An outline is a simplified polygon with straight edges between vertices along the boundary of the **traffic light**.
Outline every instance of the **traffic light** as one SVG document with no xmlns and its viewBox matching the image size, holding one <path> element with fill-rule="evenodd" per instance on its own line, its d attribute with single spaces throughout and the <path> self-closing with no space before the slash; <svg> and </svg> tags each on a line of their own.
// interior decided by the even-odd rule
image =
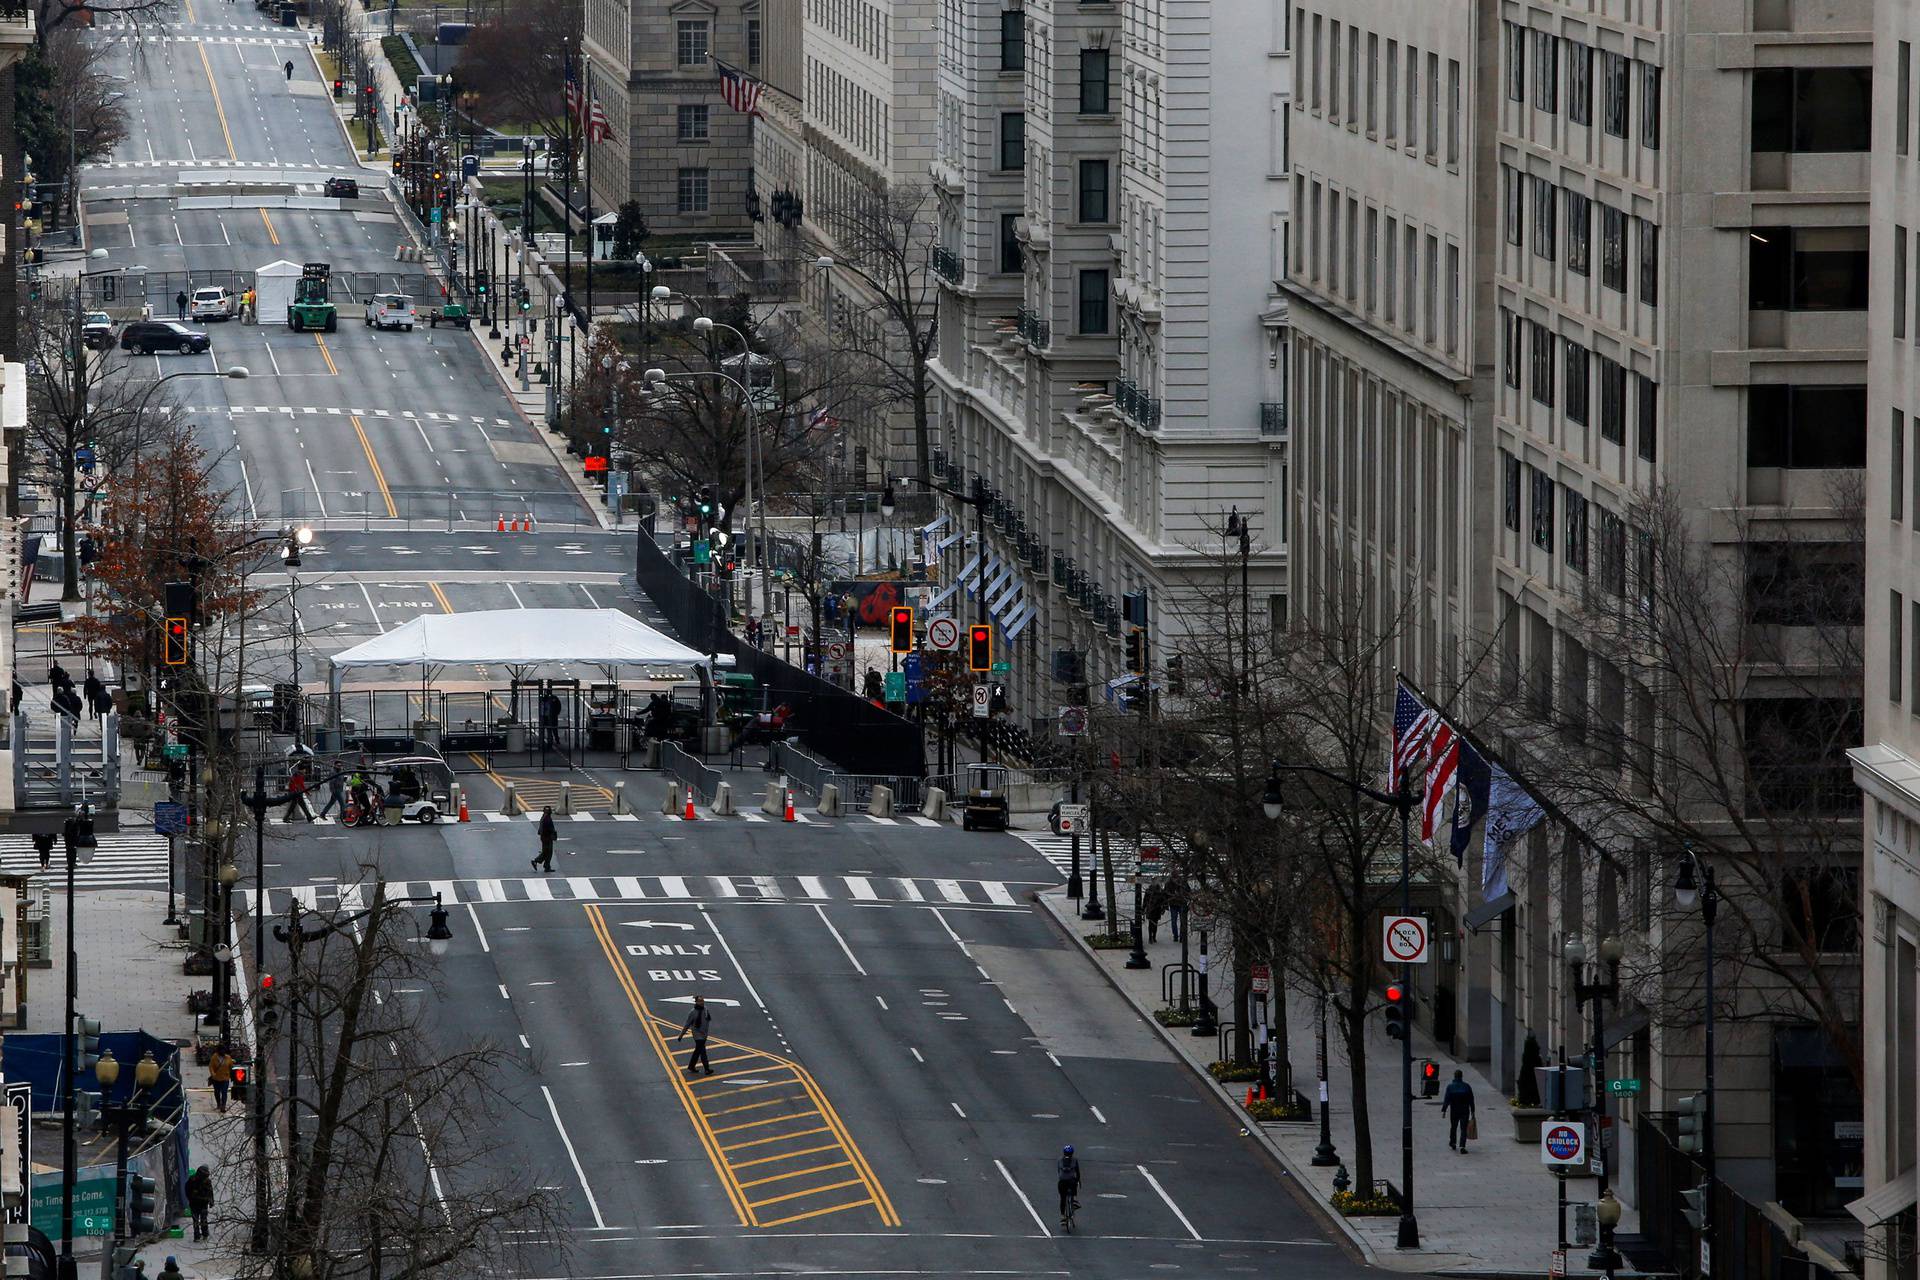
<svg viewBox="0 0 1920 1280">
<path fill-rule="evenodd" d="M 128 1221 L 123 1235 L 137 1238 L 157 1234 L 158 1228 L 155 1214 L 157 1187 L 155 1179 L 130 1170 L 125 1190 Z"/>
<path fill-rule="evenodd" d="M 246 1102 L 248 1095 L 248 1068 L 242 1065 L 235 1065 L 231 1070 L 231 1085 L 234 1098 L 239 1101 Z"/>
<path fill-rule="evenodd" d="M 969 626 L 968 645 L 968 669 L 975 672 L 985 672 L 991 670 L 993 633 L 991 624 L 977 623 Z"/>
<path fill-rule="evenodd" d="M 1678 1144 L 1679 1150 L 1686 1154 L 1698 1154 L 1703 1152 L 1708 1121 L 1708 1097 L 1703 1093 L 1681 1097 L 1676 1104 Z"/>
<path fill-rule="evenodd" d="M 909 653 L 913 650 L 915 641 L 914 610 L 906 606 L 897 606 L 891 609 L 890 620 L 890 651 L 895 654 Z"/>
<path fill-rule="evenodd" d="M 1679 1194 L 1682 1204 L 1682 1216 L 1693 1229 L 1700 1230 L 1706 1225 L 1709 1206 L 1708 1201 L 1708 1185 L 1703 1183 L 1692 1188 L 1680 1190 Z"/>
<path fill-rule="evenodd" d="M 1135 627 L 1129 631 L 1125 639 L 1125 652 L 1128 671 L 1135 675 L 1144 675 L 1147 670 L 1148 641 L 1145 630 Z"/>
<path fill-rule="evenodd" d="M 1176 654 L 1168 657 L 1164 663 L 1165 684 L 1167 693 L 1176 697 L 1184 695 L 1184 677 L 1182 656 Z"/>
<path fill-rule="evenodd" d="M 340 78 L 336 77 L 332 82 L 332 90 L 334 99 L 338 99 L 343 95 L 344 81 Z"/>
<path fill-rule="evenodd" d="M 1421 1097 L 1426 1098 L 1438 1097 L 1439 1089 L 1439 1064 L 1432 1059 L 1422 1059 L 1419 1064 L 1419 1071 L 1421 1083 Z"/>
<path fill-rule="evenodd" d="M 76 1127 L 98 1127 L 103 1121 L 101 1110 L 101 1095 L 99 1091 L 91 1090 L 76 1090 L 74 1094 Z"/>
<path fill-rule="evenodd" d="M 477 295 L 482 298 L 487 295 L 490 283 L 489 274 L 485 268 L 475 271 L 475 287 Z"/>
<path fill-rule="evenodd" d="M 100 1054 L 102 1023 L 97 1019 L 78 1017 L 75 1021 L 74 1046 L 74 1070 L 76 1077 L 92 1069 L 99 1060 Z"/>
<path fill-rule="evenodd" d="M 1385 990 L 1385 1029 L 1390 1039 L 1403 1040 L 1407 1038 L 1410 1009 L 1405 989 L 1398 984 L 1389 984 Z"/>
<path fill-rule="evenodd" d="M 279 1020 L 279 1012 L 274 979 L 270 973 L 260 977 L 257 1006 L 258 1020 L 263 1029 L 270 1031 L 277 1027 Z"/>
<path fill-rule="evenodd" d="M 182 666 L 188 663 L 188 619 L 182 616 L 170 616 L 165 619 L 163 663 L 168 666 Z"/>
</svg>

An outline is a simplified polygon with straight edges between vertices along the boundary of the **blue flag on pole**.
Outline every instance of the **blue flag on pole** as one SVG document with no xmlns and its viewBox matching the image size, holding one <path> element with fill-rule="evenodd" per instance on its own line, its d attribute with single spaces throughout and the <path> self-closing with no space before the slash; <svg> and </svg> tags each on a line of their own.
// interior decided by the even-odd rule
<svg viewBox="0 0 1920 1280">
<path fill-rule="evenodd" d="M 1490 782 L 1483 850 L 1483 897 L 1489 902 L 1508 891 L 1506 860 L 1510 846 L 1540 822 L 1545 815 L 1539 803 L 1503 769 L 1494 767 Z"/>
<path fill-rule="evenodd" d="M 1460 754 L 1450 827 L 1450 847 L 1457 864 L 1463 864 L 1465 853 L 1470 843 L 1472 828 L 1487 813 L 1491 772 L 1488 762 L 1463 738 L 1460 742 Z"/>
</svg>

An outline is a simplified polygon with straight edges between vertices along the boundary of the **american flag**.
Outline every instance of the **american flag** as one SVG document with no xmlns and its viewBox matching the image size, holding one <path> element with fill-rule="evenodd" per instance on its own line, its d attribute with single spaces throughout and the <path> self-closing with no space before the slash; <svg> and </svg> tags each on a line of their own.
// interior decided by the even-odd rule
<svg viewBox="0 0 1920 1280">
<path fill-rule="evenodd" d="M 807 421 L 807 430 L 826 430 L 838 424 L 838 420 L 830 415 L 826 409 L 823 407 L 814 409 L 810 414 Z"/>
<path fill-rule="evenodd" d="M 1457 782 L 1463 742 L 1451 726 L 1442 721 L 1433 734 L 1427 752 L 1428 766 L 1426 776 L 1421 825 L 1421 838 L 1428 846 L 1432 844 L 1441 821 L 1441 813 Z"/>
<path fill-rule="evenodd" d="M 764 82 L 755 79 L 714 57 L 713 62 L 720 78 L 723 98 L 736 112 L 750 116 L 758 116 L 757 105 L 765 87 Z"/>
<path fill-rule="evenodd" d="M 582 103 L 581 87 L 575 73 L 570 56 L 565 60 L 565 100 L 567 113 L 569 120 L 581 119 Z"/>
<path fill-rule="evenodd" d="M 589 142 L 599 142 L 611 140 L 613 136 L 609 118 L 602 105 L 596 98 L 591 102 L 587 120 L 583 128 L 585 134 Z"/>
<path fill-rule="evenodd" d="M 1395 792 L 1399 791 L 1412 768 L 1420 758 L 1441 721 L 1437 713 L 1423 704 L 1405 685 L 1397 683 L 1388 789 Z"/>
</svg>

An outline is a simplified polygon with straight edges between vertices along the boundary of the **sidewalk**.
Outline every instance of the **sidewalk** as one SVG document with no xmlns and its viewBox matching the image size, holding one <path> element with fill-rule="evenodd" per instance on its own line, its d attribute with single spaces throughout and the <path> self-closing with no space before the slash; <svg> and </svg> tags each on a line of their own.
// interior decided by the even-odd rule
<svg viewBox="0 0 1920 1280">
<path fill-rule="evenodd" d="M 1473 1064 L 1452 1062 L 1416 1029 L 1413 1055 L 1439 1061 L 1443 1082 L 1462 1069 L 1476 1096 L 1480 1139 L 1465 1157 L 1448 1150 L 1438 1101 L 1414 1100 L 1414 1192 L 1422 1247 L 1408 1252 L 1395 1248 L 1397 1217 L 1344 1218 L 1330 1207 L 1335 1168 L 1314 1168 L 1310 1161 L 1319 1139 L 1318 1113 L 1311 1122 L 1248 1123 L 1248 1128 L 1372 1264 L 1388 1270 L 1463 1276 L 1543 1276 L 1558 1238 L 1555 1182 L 1542 1166 L 1536 1145 L 1517 1143 L 1504 1092 Z M 1180 948 L 1168 929 L 1147 950 L 1154 967 L 1133 972 L 1123 967 L 1128 951 L 1091 951 L 1083 936 L 1105 926 L 1079 920 L 1062 887 L 1037 895 L 1041 904 L 1152 1027 L 1151 1010 L 1160 1007 L 1160 967 L 1180 962 Z M 1400 1181 L 1400 1047 L 1377 1026 L 1370 1031 L 1367 1060 L 1375 1178 Z M 1350 1172 L 1354 1147 L 1347 1060 L 1330 1028 L 1328 1060 L 1332 1144 Z M 1314 1003 L 1295 995 L 1290 1000 L 1291 1056 L 1296 1087 L 1311 1099 L 1317 1091 Z M 1215 1037 L 1193 1037 L 1186 1028 L 1164 1028 L 1161 1035 L 1203 1078 L 1218 1049 Z M 1598 1187 L 1592 1178 L 1570 1180 L 1568 1202 L 1594 1201 Z M 1586 1247 L 1569 1246 L 1567 1275 L 1588 1276 Z M 1218 971 L 1209 976 L 1213 999 L 1231 1006 L 1231 990 Z M 1245 1085 L 1217 1086 L 1239 1113 Z M 1628 1207 L 1618 1229 L 1622 1235 L 1637 1230 L 1637 1213 Z"/>
</svg>

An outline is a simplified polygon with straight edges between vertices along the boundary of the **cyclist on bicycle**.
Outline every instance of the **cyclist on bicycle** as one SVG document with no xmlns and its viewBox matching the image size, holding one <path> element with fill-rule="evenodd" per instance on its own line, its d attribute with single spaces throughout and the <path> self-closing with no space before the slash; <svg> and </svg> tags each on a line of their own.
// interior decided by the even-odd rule
<svg viewBox="0 0 1920 1280">
<path fill-rule="evenodd" d="M 1062 1224 L 1066 1224 L 1072 1210 L 1078 1207 L 1077 1194 L 1081 1179 L 1081 1171 L 1072 1145 L 1065 1145 L 1057 1164 L 1057 1184 L 1060 1200 L 1060 1209 Z"/>
</svg>

